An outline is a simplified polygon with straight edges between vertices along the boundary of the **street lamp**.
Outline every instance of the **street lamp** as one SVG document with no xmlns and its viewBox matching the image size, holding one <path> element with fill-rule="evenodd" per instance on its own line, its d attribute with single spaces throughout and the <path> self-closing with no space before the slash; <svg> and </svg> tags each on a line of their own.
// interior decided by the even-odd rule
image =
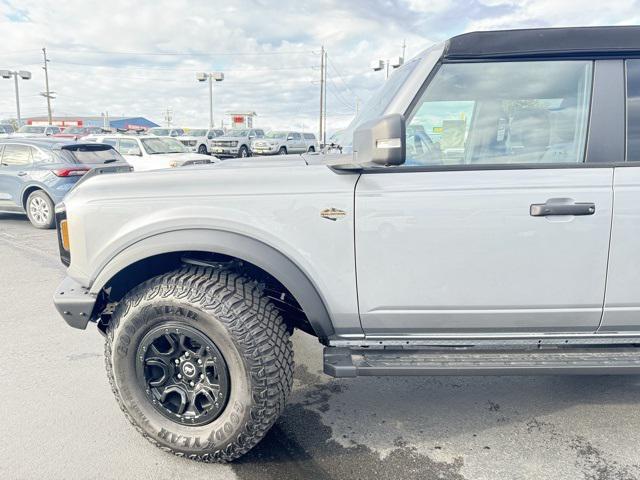
<svg viewBox="0 0 640 480">
<path fill-rule="evenodd" d="M 397 57 L 392 60 L 394 61 L 389 60 L 385 60 L 379 59 L 375 61 L 371 64 L 371 68 L 375 71 L 380 71 L 386 68 L 386 80 L 389 76 L 389 68 L 390 66 L 395 69 L 398 68 L 404 64 L 404 57 Z"/>
<path fill-rule="evenodd" d="M 215 72 L 207 73 L 204 72 L 196 74 L 196 79 L 200 82 L 204 82 L 208 80 L 209 84 L 210 115 L 209 128 L 214 128 L 213 115 L 213 81 L 220 82 L 224 80 L 224 73 L 220 72 Z"/>
<path fill-rule="evenodd" d="M 28 80 L 31 79 L 31 72 L 27 71 L 19 70 L 21 71 L 0 70 L 0 77 L 6 79 L 10 79 L 13 75 L 15 82 L 15 93 L 16 99 L 17 119 L 17 123 L 19 128 L 21 125 L 21 118 L 20 109 L 19 94 L 18 77 L 24 80 Z"/>
</svg>

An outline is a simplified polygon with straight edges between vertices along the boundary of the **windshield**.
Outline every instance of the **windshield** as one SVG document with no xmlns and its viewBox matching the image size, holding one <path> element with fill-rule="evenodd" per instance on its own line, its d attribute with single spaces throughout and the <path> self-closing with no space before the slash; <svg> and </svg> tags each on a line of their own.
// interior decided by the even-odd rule
<svg viewBox="0 0 640 480">
<path fill-rule="evenodd" d="M 0 125 L 0 131 L 6 133 L 12 133 L 14 130 L 14 128 L 10 125 Z"/>
<path fill-rule="evenodd" d="M 68 127 L 63 130 L 63 133 L 68 134 L 76 134 L 83 133 L 85 132 L 84 128 L 80 127 Z"/>
<path fill-rule="evenodd" d="M 231 129 L 226 135 L 226 136 L 233 137 L 247 137 L 249 134 L 249 130 L 243 129 Z"/>
<path fill-rule="evenodd" d="M 61 148 L 60 155 L 68 161 L 73 163 L 92 164 L 101 164 L 117 162 L 125 162 L 124 158 L 114 149 L 108 145 L 100 144 L 94 145 L 74 145 Z"/>
<path fill-rule="evenodd" d="M 203 137 L 207 135 L 207 130 L 205 129 L 199 130 L 201 129 L 197 130 L 190 130 L 185 133 L 187 135 L 197 137 Z"/>
<path fill-rule="evenodd" d="M 277 139 L 286 138 L 287 134 L 287 132 L 279 131 L 272 131 L 265 134 L 265 138 L 270 138 Z"/>
<path fill-rule="evenodd" d="M 153 128 L 148 130 L 148 133 L 159 136 L 169 136 L 171 131 L 172 130 L 167 129 L 157 128 Z"/>
<path fill-rule="evenodd" d="M 17 131 L 20 133 L 44 133 L 46 127 L 42 126 L 23 126 Z"/>
<path fill-rule="evenodd" d="M 374 119 L 382 115 L 406 80 L 413 71 L 419 62 L 417 57 L 392 73 L 388 80 L 374 94 L 347 128 L 333 135 L 330 143 L 334 143 L 344 147 L 350 147 L 352 144 L 354 131 L 357 127 L 366 122 Z"/>
<path fill-rule="evenodd" d="M 174 153 L 182 153 L 187 152 L 186 148 L 179 141 L 168 138 L 143 138 L 141 142 L 146 152 L 151 155 Z"/>
</svg>

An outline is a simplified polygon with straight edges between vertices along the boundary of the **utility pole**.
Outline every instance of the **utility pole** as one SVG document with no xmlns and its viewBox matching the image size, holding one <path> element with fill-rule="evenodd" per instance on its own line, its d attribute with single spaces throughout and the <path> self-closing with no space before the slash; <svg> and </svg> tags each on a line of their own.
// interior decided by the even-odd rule
<svg viewBox="0 0 640 480">
<path fill-rule="evenodd" d="M 324 82 L 325 76 L 324 72 L 325 68 L 325 53 L 324 46 L 322 46 L 321 49 L 320 83 L 320 103 L 319 126 L 319 139 L 322 143 L 323 135 L 323 130 L 324 124 L 323 120 L 324 110 Z"/>
<path fill-rule="evenodd" d="M 406 51 L 406 39 L 403 40 L 402 49 L 402 57 L 403 61 L 406 60 L 406 55 L 405 57 Z"/>
<path fill-rule="evenodd" d="M 48 69 L 48 64 L 49 60 L 47 59 L 46 48 L 44 47 L 42 48 L 44 64 L 43 68 L 45 73 L 45 91 L 41 95 L 47 99 L 48 120 L 48 124 L 52 126 L 52 120 L 51 99 L 55 98 L 52 94 L 56 92 L 50 92 L 49 88 Z"/>
<path fill-rule="evenodd" d="M 326 145 L 326 138 L 327 130 L 326 126 L 327 122 L 327 81 L 328 59 L 328 54 L 326 49 L 324 53 L 325 58 L 324 63 L 324 101 L 323 122 L 324 120 L 323 129 L 323 144 Z"/>
<path fill-rule="evenodd" d="M 167 124 L 167 127 L 171 127 L 171 123 L 173 118 L 173 112 L 172 107 L 168 107 L 166 110 L 165 115 L 165 120 Z"/>
</svg>

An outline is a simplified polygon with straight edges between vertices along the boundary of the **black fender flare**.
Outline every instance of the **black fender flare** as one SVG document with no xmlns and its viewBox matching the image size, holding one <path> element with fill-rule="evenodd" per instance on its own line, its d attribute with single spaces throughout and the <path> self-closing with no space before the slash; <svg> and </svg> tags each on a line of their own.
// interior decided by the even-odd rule
<svg viewBox="0 0 640 480">
<path fill-rule="evenodd" d="M 212 229 L 184 229 L 165 232 L 150 236 L 136 242 L 119 251 L 101 268 L 91 283 L 90 292 L 97 295 L 116 274 L 134 263 L 156 255 L 185 251 L 198 251 L 228 255 L 248 262 L 266 271 L 286 287 L 299 303 L 306 315 L 314 331 L 319 338 L 327 338 L 335 332 L 324 301 L 317 288 L 308 275 L 300 267 L 284 254 L 266 243 L 238 233 Z"/>
</svg>

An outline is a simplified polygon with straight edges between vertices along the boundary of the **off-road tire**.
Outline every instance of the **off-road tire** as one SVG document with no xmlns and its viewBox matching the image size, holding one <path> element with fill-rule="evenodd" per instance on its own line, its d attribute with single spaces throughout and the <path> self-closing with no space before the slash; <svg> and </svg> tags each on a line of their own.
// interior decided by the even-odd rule
<svg viewBox="0 0 640 480">
<path fill-rule="evenodd" d="M 286 147 L 283 146 L 282 148 L 281 146 L 278 152 L 278 155 L 285 155 L 287 154 L 287 150 Z"/>
<path fill-rule="evenodd" d="M 105 364 L 111 387 L 123 412 L 136 429 L 153 444 L 170 453 L 203 462 L 228 462 L 243 456 L 264 437 L 283 410 L 293 382 L 293 352 L 288 332 L 279 311 L 264 294 L 262 285 L 229 270 L 205 267 L 186 267 L 151 279 L 136 287 L 119 302 L 108 327 L 105 348 Z M 231 388 L 227 405 L 219 416 L 210 423 L 200 426 L 183 425 L 162 415 L 151 403 L 135 373 L 136 352 L 145 333 L 166 321 L 185 323 L 208 336 L 222 353 L 228 367 Z"/>
<path fill-rule="evenodd" d="M 33 226 L 40 229 L 53 229 L 55 225 L 54 203 L 44 191 L 40 190 L 36 190 L 29 195 L 27 199 L 25 209 L 28 217 Z M 39 215 L 44 215 L 44 210 L 39 209 L 39 213 L 35 214 L 32 209 L 32 206 L 37 203 L 48 212 L 47 217 L 42 217 Z"/>
</svg>

